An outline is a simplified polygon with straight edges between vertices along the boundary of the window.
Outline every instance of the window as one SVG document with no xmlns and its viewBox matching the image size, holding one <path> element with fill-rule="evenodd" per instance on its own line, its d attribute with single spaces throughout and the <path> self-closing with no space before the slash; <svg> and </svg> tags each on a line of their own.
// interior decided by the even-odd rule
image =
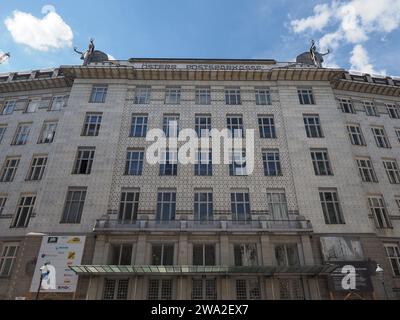
<svg viewBox="0 0 400 320">
<path fill-rule="evenodd" d="M 333 175 L 333 173 L 331 169 L 329 158 L 327 149 L 311 149 L 311 155 L 313 166 L 314 167 L 315 175 L 320 176 L 329 175 Z"/>
<path fill-rule="evenodd" d="M 134 103 L 137 104 L 148 104 L 150 103 L 151 91 L 151 87 L 147 86 L 143 86 L 141 87 L 137 86 L 135 90 L 135 94 Z"/>
<path fill-rule="evenodd" d="M 167 87 L 166 90 L 165 100 L 165 104 L 180 104 L 181 92 L 181 88 L 179 87 Z"/>
<path fill-rule="evenodd" d="M 390 118 L 395 119 L 400 119 L 400 107 L 395 104 L 386 104 L 387 111 L 390 117 Z"/>
<path fill-rule="evenodd" d="M 16 106 L 16 101 L 14 100 L 9 100 L 4 103 L 1 114 L 3 115 L 7 115 L 12 114 Z"/>
<path fill-rule="evenodd" d="M 257 252 L 257 248 L 256 244 L 236 244 L 238 245 L 234 245 L 234 260 L 235 266 L 256 266 L 258 265 Z"/>
<path fill-rule="evenodd" d="M 192 300 L 216 300 L 217 298 L 216 285 L 216 280 L 214 279 L 205 279 L 199 278 L 201 279 L 192 279 Z"/>
<path fill-rule="evenodd" d="M 288 278 L 286 279 L 280 278 L 279 281 L 279 285 L 280 299 L 283 300 L 305 300 L 303 284 L 301 279 L 292 278 Z"/>
<path fill-rule="evenodd" d="M 264 171 L 264 175 L 267 176 L 277 176 L 282 175 L 281 167 L 279 150 L 265 150 L 262 152 Z"/>
<path fill-rule="evenodd" d="M 399 211 L 400 214 L 400 196 L 396 196 L 398 197 L 395 197 L 395 201 L 397 205 L 397 207 Z"/>
<path fill-rule="evenodd" d="M 40 100 L 38 99 L 32 99 L 28 101 L 25 111 L 27 113 L 32 113 L 36 112 L 40 105 Z"/>
<path fill-rule="evenodd" d="M 243 138 L 244 136 L 244 130 L 243 123 L 243 119 L 241 115 L 237 115 L 239 116 L 228 116 L 227 119 L 227 128 L 230 132 L 230 137 L 239 138 Z"/>
<path fill-rule="evenodd" d="M 363 182 L 378 182 L 372 163 L 370 159 L 371 158 L 358 158 L 356 160 L 359 171 L 360 174 Z"/>
<path fill-rule="evenodd" d="M 211 191 L 206 191 L 202 192 L 198 191 L 199 192 L 195 192 L 194 199 L 194 217 L 196 221 L 212 221 L 213 219 L 213 195 Z"/>
<path fill-rule="evenodd" d="M 310 88 L 300 88 L 296 91 L 298 92 L 299 101 L 301 105 L 314 105 L 315 103 L 315 102 L 312 89 Z"/>
<path fill-rule="evenodd" d="M 132 120 L 131 125 L 130 136 L 133 137 L 145 137 L 147 133 L 148 120 L 148 116 L 146 115 L 132 115 Z"/>
<path fill-rule="evenodd" d="M 236 282 L 236 294 L 237 300 L 260 300 L 261 298 L 261 294 L 260 281 L 257 279 L 237 279 Z"/>
<path fill-rule="evenodd" d="M 8 198 L 4 195 L 0 195 L 0 216 L 4 214 L 4 210 L 7 199 Z"/>
<path fill-rule="evenodd" d="M 275 127 L 274 118 L 273 116 L 264 116 L 260 117 L 259 115 L 258 119 L 260 138 L 276 138 L 276 131 Z"/>
<path fill-rule="evenodd" d="M 212 176 L 213 167 L 212 162 L 212 151 L 210 150 L 203 150 L 199 149 L 196 154 L 195 171 L 195 175 L 198 176 Z"/>
<path fill-rule="evenodd" d="M 144 155 L 144 151 L 142 150 L 128 150 L 127 153 L 125 171 L 125 175 L 139 176 L 142 175 L 143 167 Z"/>
<path fill-rule="evenodd" d="M 7 277 L 11 275 L 12 268 L 17 256 L 18 250 L 18 245 L 10 244 L 5 243 L 2 250 L 2 254 L 0 260 L 0 277 Z"/>
<path fill-rule="evenodd" d="M 165 115 L 163 118 L 163 130 L 167 138 L 168 137 L 177 137 L 179 133 L 179 115 Z"/>
<path fill-rule="evenodd" d="M 177 150 L 170 150 L 166 149 L 168 150 L 162 150 L 161 153 L 160 166 L 159 175 L 162 176 L 176 176 L 177 174 Z"/>
<path fill-rule="evenodd" d="M 355 125 L 347 125 L 347 129 L 351 143 L 354 145 L 364 146 L 366 145 L 365 140 L 362 133 L 361 128 L 359 125 L 353 124 Z"/>
<path fill-rule="evenodd" d="M 202 137 L 208 137 L 210 136 L 211 126 L 211 116 L 209 115 L 196 115 L 195 118 L 195 129 L 197 136 L 197 137 L 201 138 Z"/>
<path fill-rule="evenodd" d="M 151 264 L 154 265 L 158 265 L 169 266 L 173 265 L 174 261 L 174 245 L 172 244 L 153 244 L 152 247 L 152 260 Z"/>
<path fill-rule="evenodd" d="M 86 113 L 82 134 L 82 136 L 98 136 L 99 134 L 100 129 L 102 120 L 102 113 Z"/>
<path fill-rule="evenodd" d="M 390 160 L 383 160 L 383 164 L 385 169 L 390 183 L 393 184 L 400 184 L 400 171 L 396 160 L 394 159 Z"/>
<path fill-rule="evenodd" d="M 32 181 L 37 181 L 42 179 L 45 169 L 47 162 L 47 156 L 34 156 L 31 163 L 31 166 L 28 173 L 27 180 Z"/>
<path fill-rule="evenodd" d="M 374 103 L 366 101 L 363 103 L 365 110 L 367 116 L 378 116 L 376 108 L 374 104 Z"/>
<path fill-rule="evenodd" d="M 226 88 L 225 91 L 225 101 L 227 105 L 240 105 L 241 103 L 241 97 L 240 88 Z"/>
<path fill-rule="evenodd" d="M 393 275 L 396 276 L 400 276 L 400 250 L 398 245 L 396 244 L 385 244 L 386 253 L 392 267 Z"/>
<path fill-rule="evenodd" d="M 298 249 L 298 248 L 297 244 L 280 244 L 275 246 L 275 255 L 278 267 L 279 266 L 283 266 L 287 267 L 292 266 L 299 266 L 300 264 Z"/>
<path fill-rule="evenodd" d="M 0 145 L 4 137 L 7 127 L 6 125 L 0 125 Z"/>
<path fill-rule="evenodd" d="M 105 279 L 103 297 L 104 300 L 127 300 L 128 296 L 129 279 Z"/>
<path fill-rule="evenodd" d="M 232 219 L 235 221 L 243 221 L 250 220 L 251 218 L 250 206 L 249 197 L 249 193 L 247 192 L 235 192 L 231 193 L 231 203 Z"/>
<path fill-rule="evenodd" d="M 54 140 L 58 123 L 59 122 L 44 122 L 39 138 L 38 143 L 41 144 L 52 143 Z"/>
<path fill-rule="evenodd" d="M 390 148 L 390 144 L 385 131 L 384 128 L 378 127 L 372 127 L 371 129 L 374 135 L 375 140 L 378 147 L 383 148 Z"/>
<path fill-rule="evenodd" d="M 94 159 L 95 151 L 95 147 L 78 147 L 77 156 L 75 161 L 75 165 L 72 174 L 82 174 L 87 175 L 91 173 L 92 166 Z"/>
<path fill-rule="evenodd" d="M 25 145 L 27 142 L 28 137 L 30 132 L 31 126 L 31 124 L 19 124 L 17 128 L 15 136 L 13 141 L 13 145 Z"/>
<path fill-rule="evenodd" d="M 176 192 L 174 191 L 160 191 L 159 193 L 158 191 L 157 202 L 157 213 L 156 217 L 157 221 L 168 221 L 175 220 L 176 208 Z"/>
<path fill-rule="evenodd" d="M 67 96 L 56 96 L 52 98 L 52 100 L 50 108 L 51 111 L 59 111 L 63 109 L 66 105 L 67 100 Z"/>
<path fill-rule="evenodd" d="M 308 138 L 323 138 L 323 134 L 321 126 L 320 121 L 319 115 L 304 115 L 303 118 L 305 126 L 306 133 Z"/>
<path fill-rule="evenodd" d="M 171 279 L 150 279 L 149 278 L 147 299 L 150 300 L 172 300 L 172 297 L 173 283 Z"/>
<path fill-rule="evenodd" d="M 215 245 L 213 244 L 194 244 L 193 247 L 193 265 L 196 266 L 212 266 L 216 265 L 216 258 Z"/>
<path fill-rule="evenodd" d="M 200 105 L 210 105 L 211 103 L 211 89 L 208 87 L 198 87 L 196 88 L 195 99 L 195 104 Z"/>
<path fill-rule="evenodd" d="M 278 221 L 288 220 L 288 210 L 286 196 L 284 191 L 279 191 L 281 192 L 267 192 L 267 203 L 269 212 L 272 216 L 273 220 Z"/>
<path fill-rule="evenodd" d="M 326 224 L 345 224 L 340 205 L 338 195 L 336 189 L 334 190 L 320 190 L 319 194 L 322 207 Z"/>
<path fill-rule="evenodd" d="M 381 229 L 386 228 L 390 228 L 392 227 L 388 214 L 384 200 L 382 196 L 375 196 L 373 197 L 369 197 L 368 200 L 370 209 L 375 221 L 376 225 L 376 227 Z"/>
<path fill-rule="evenodd" d="M 105 103 L 106 98 L 108 89 L 108 86 L 106 85 L 96 85 L 94 86 L 93 86 L 89 102 L 92 103 Z"/>
<path fill-rule="evenodd" d="M 21 195 L 20 199 L 18 204 L 16 213 L 11 225 L 11 228 L 26 228 L 28 225 L 34 208 L 36 197 L 37 196 L 31 195 Z"/>
<path fill-rule="evenodd" d="M 229 153 L 230 158 L 229 161 L 229 172 L 230 176 L 246 176 L 247 174 L 246 159 L 246 151 L 244 150 L 240 151 L 238 150 L 234 150 Z"/>
<path fill-rule="evenodd" d="M 138 212 L 139 200 L 140 195 L 139 190 L 123 190 L 121 194 L 120 204 L 119 211 L 118 219 L 122 222 L 125 223 L 131 223 L 136 221 Z"/>
<path fill-rule="evenodd" d="M 65 224 L 79 224 L 81 220 L 84 205 L 86 196 L 87 188 L 69 188 L 67 194 L 66 201 L 62 217 L 60 223 Z"/>
<path fill-rule="evenodd" d="M 271 105 L 271 101 L 270 90 L 267 88 L 256 88 L 255 91 L 256 105 Z"/>
<path fill-rule="evenodd" d="M 111 265 L 131 265 L 132 263 L 132 257 L 133 245 L 131 244 L 112 244 L 111 247 Z"/>
<path fill-rule="evenodd" d="M 20 158 L 18 157 L 8 157 L 6 159 L 2 169 L 1 177 L 0 181 L 3 182 L 12 182 L 15 176 L 18 166 L 20 162 Z"/>
<path fill-rule="evenodd" d="M 396 135 L 397 136 L 399 143 L 400 141 L 400 129 L 395 129 Z M 1 139 L 0 141 L 1 143 Z"/>
<path fill-rule="evenodd" d="M 339 99 L 340 106 L 343 113 L 349 113 L 354 114 L 356 113 L 351 100 L 349 99 Z"/>
</svg>

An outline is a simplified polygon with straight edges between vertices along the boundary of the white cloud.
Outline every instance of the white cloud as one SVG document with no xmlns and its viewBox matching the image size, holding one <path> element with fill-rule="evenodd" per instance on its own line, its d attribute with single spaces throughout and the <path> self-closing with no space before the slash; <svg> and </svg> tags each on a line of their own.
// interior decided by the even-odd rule
<svg viewBox="0 0 400 320">
<path fill-rule="evenodd" d="M 11 34 L 15 42 L 26 45 L 33 49 L 41 51 L 47 51 L 50 49 L 58 49 L 72 46 L 73 34 L 71 27 L 63 21 L 62 17 L 56 13 L 54 6 L 47 5 L 42 8 L 42 13 L 45 16 L 40 19 L 32 15 L 32 14 L 16 10 L 8 17 L 4 21 L 7 28 Z"/>
<path fill-rule="evenodd" d="M 351 53 L 351 56 L 350 61 L 351 65 L 350 69 L 352 70 L 370 74 L 381 74 L 385 75 L 386 71 L 384 70 L 376 71 L 373 66 L 370 62 L 370 59 L 366 50 L 361 44 L 357 44 L 353 49 Z"/>
<path fill-rule="evenodd" d="M 115 57 L 109 54 L 107 54 L 108 58 L 108 60 L 117 60 L 114 58 Z"/>
<path fill-rule="evenodd" d="M 296 33 L 304 32 L 305 30 L 310 29 L 320 31 L 326 26 L 331 18 L 331 14 L 330 5 L 326 4 L 315 5 L 314 10 L 314 15 L 303 19 L 291 21 L 291 25 L 293 29 Z"/>
</svg>

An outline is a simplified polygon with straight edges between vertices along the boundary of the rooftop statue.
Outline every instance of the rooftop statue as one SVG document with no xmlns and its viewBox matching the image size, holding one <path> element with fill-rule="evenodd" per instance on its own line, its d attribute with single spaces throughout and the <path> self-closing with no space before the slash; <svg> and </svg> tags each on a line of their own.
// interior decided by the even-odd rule
<svg viewBox="0 0 400 320">
<path fill-rule="evenodd" d="M 10 53 L 9 52 L 2 54 L 0 57 L 0 64 L 1 64 L 11 57 Z"/>
<path fill-rule="evenodd" d="M 84 52 L 80 51 L 79 51 L 77 47 L 74 47 L 74 51 L 79 54 L 81 55 L 81 60 L 83 60 L 83 65 L 88 65 L 88 63 L 90 63 L 91 58 L 95 50 L 94 39 L 91 38 L 89 42 L 88 50 Z"/>
<path fill-rule="evenodd" d="M 328 55 L 330 52 L 329 48 L 327 52 L 323 54 L 317 51 L 316 45 L 314 40 L 312 40 L 311 43 L 310 52 L 311 58 L 315 66 L 319 68 L 322 68 L 322 64 L 324 61 L 323 57 L 326 55 Z"/>
</svg>

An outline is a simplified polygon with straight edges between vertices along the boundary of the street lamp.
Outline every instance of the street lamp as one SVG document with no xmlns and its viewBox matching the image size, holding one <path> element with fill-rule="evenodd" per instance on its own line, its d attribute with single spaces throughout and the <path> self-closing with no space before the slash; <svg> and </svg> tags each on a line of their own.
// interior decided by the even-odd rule
<svg viewBox="0 0 400 320">
<path fill-rule="evenodd" d="M 1 64 L 7 61 L 10 57 L 11 56 L 9 52 L 5 53 L 1 55 L 0 56 L 0 64 Z"/>
<path fill-rule="evenodd" d="M 385 295 L 385 299 L 389 301 L 388 296 L 385 285 L 384 274 L 384 270 L 378 263 L 375 271 L 378 276 L 378 277 L 381 281 L 384 291 Z"/>
<path fill-rule="evenodd" d="M 36 296 L 35 300 L 38 300 L 42 284 L 43 279 L 49 274 L 48 266 L 47 268 L 48 263 L 45 263 L 44 265 L 40 267 L 40 279 Z"/>
</svg>

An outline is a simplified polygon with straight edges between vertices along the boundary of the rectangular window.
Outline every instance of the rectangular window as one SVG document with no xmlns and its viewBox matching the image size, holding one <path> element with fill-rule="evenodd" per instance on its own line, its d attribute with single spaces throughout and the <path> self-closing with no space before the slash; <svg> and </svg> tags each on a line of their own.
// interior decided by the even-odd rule
<svg viewBox="0 0 400 320">
<path fill-rule="evenodd" d="M 128 150 L 127 153 L 125 171 L 125 175 L 138 176 L 142 175 L 143 167 L 144 155 L 144 151 L 142 150 Z"/>
<path fill-rule="evenodd" d="M 395 203 L 396 201 L 397 208 L 400 214 L 400 196 L 396 196 L 395 199 Z"/>
<path fill-rule="evenodd" d="M 354 145 L 364 146 L 366 145 L 365 140 L 362 133 L 361 128 L 359 125 L 353 124 L 355 125 L 347 125 L 347 129 L 351 143 Z"/>
<path fill-rule="evenodd" d="M 118 219 L 123 223 L 132 223 L 136 221 L 138 212 L 140 194 L 138 190 L 124 190 L 121 194 L 119 213 Z"/>
<path fill-rule="evenodd" d="M 261 294 L 260 281 L 257 279 L 237 279 L 236 282 L 236 294 L 237 300 L 260 300 L 261 298 Z"/>
<path fill-rule="evenodd" d="M 5 195 L 0 195 L 0 216 L 3 215 L 5 210 L 4 209 L 6 204 L 7 198 Z"/>
<path fill-rule="evenodd" d="M 31 126 L 31 124 L 19 124 L 16 131 L 14 139 L 12 144 L 15 145 L 25 145 L 27 142 L 28 137 L 30 132 Z"/>
<path fill-rule="evenodd" d="M 111 265 L 132 265 L 132 259 L 133 245 L 131 244 L 112 244 L 111 247 Z"/>
<path fill-rule="evenodd" d="M 400 171 L 396 160 L 394 159 L 390 160 L 383 160 L 383 164 L 385 169 L 390 183 L 393 184 L 400 184 Z"/>
<path fill-rule="evenodd" d="M 50 110 L 53 111 L 59 111 L 63 109 L 66 106 L 67 102 L 67 96 L 56 96 L 52 98 L 52 101 L 50 106 Z"/>
<path fill-rule="evenodd" d="M 229 154 L 229 172 L 230 176 L 247 176 L 246 156 L 246 152 L 245 150 L 239 151 L 241 150 L 232 150 Z"/>
<path fill-rule="evenodd" d="M 394 104 L 386 104 L 387 111 L 390 117 L 390 118 L 395 119 L 400 119 L 400 107 L 398 105 Z"/>
<path fill-rule="evenodd" d="M 323 134 L 320 121 L 319 115 L 303 115 L 303 118 L 305 126 L 306 133 L 308 138 L 323 138 Z"/>
<path fill-rule="evenodd" d="M 378 182 L 378 180 L 376 176 L 374 168 L 370 159 L 371 158 L 358 158 L 356 160 L 359 171 L 361 177 L 363 182 Z"/>
<path fill-rule="evenodd" d="M 211 103 L 211 89 L 208 87 L 198 87 L 196 88 L 195 99 L 195 104 L 198 105 L 210 105 Z"/>
<path fill-rule="evenodd" d="M 178 137 L 179 131 L 179 115 L 164 115 L 163 120 L 163 130 L 167 138 L 168 137 Z"/>
<path fill-rule="evenodd" d="M 215 266 L 216 264 L 216 256 L 215 245 L 213 244 L 194 244 L 193 247 L 193 265 L 196 266 Z"/>
<path fill-rule="evenodd" d="M 195 129 L 197 136 L 197 137 L 201 138 L 202 137 L 208 137 L 210 136 L 210 132 L 212 128 L 211 125 L 211 115 L 196 115 L 195 118 Z"/>
<path fill-rule="evenodd" d="M 60 223 L 63 224 L 79 224 L 81 220 L 83 210 L 86 196 L 87 188 L 69 188 L 67 194 L 65 205 L 62 217 Z"/>
<path fill-rule="evenodd" d="M 150 103 L 151 93 L 151 87 L 147 86 L 143 86 L 139 87 L 138 85 L 135 90 L 135 94 L 134 103 L 137 104 L 148 104 Z"/>
<path fill-rule="evenodd" d="M 279 266 L 289 267 L 292 266 L 299 266 L 300 264 L 298 249 L 298 248 L 297 244 L 280 244 L 275 246 L 275 255 L 278 267 Z"/>
<path fill-rule="evenodd" d="M 213 193 L 211 192 L 202 192 L 198 191 L 200 192 L 195 192 L 194 197 L 194 217 L 196 221 L 212 221 L 213 219 Z"/>
<path fill-rule="evenodd" d="M 161 153 L 160 166 L 159 175 L 162 176 L 176 176 L 177 174 L 177 164 L 178 158 L 177 160 L 178 153 L 177 155 L 177 150 L 170 150 L 166 149 L 168 150 L 162 150 Z"/>
<path fill-rule="evenodd" d="M 18 251 L 18 245 L 5 243 L 2 250 L 2 254 L 0 260 L 0 277 L 9 277 L 11 274 L 12 268 L 16 259 Z"/>
<path fill-rule="evenodd" d="M 103 295 L 103 300 L 127 300 L 128 296 L 129 279 L 105 279 Z"/>
<path fill-rule="evenodd" d="M 5 134 L 7 127 L 7 125 L 0 125 L 0 144 L 1 144 Z"/>
<path fill-rule="evenodd" d="M 270 90 L 267 88 L 255 88 L 255 91 L 256 105 L 271 105 L 271 101 Z"/>
<path fill-rule="evenodd" d="M 276 221 L 286 221 L 289 219 L 288 214 L 288 209 L 286 197 L 284 190 L 280 192 L 267 192 L 267 203 L 269 212 L 271 215 L 273 220 Z"/>
<path fill-rule="evenodd" d="M 165 99 L 165 104 L 180 104 L 181 94 L 181 88 L 179 87 L 168 87 L 166 88 Z"/>
<path fill-rule="evenodd" d="M 365 101 L 364 103 L 363 101 L 364 108 L 367 116 L 378 116 L 376 108 L 373 102 L 371 102 Z"/>
<path fill-rule="evenodd" d="M 315 101 L 312 89 L 310 88 L 300 88 L 296 91 L 298 92 L 299 101 L 301 105 L 314 105 L 315 103 Z"/>
<path fill-rule="evenodd" d="M 195 167 L 195 176 L 212 176 L 213 167 L 212 162 L 212 151 L 210 150 L 201 150 L 199 149 L 196 154 Z"/>
<path fill-rule="evenodd" d="M 18 157 L 7 157 L 5 160 L 2 170 L 1 175 L 0 181 L 3 182 L 12 182 L 14 179 L 18 166 L 20 162 L 20 158 Z"/>
<path fill-rule="evenodd" d="M 351 100 L 350 99 L 346 99 L 342 98 L 344 99 L 339 99 L 340 106 L 343 113 L 349 113 L 354 114 L 356 113 L 353 105 Z"/>
<path fill-rule="evenodd" d="M 28 226 L 32 213 L 33 213 L 36 197 L 35 195 L 21 195 L 20 199 L 18 203 L 17 210 L 11 225 L 10 227 L 13 228 L 25 228 Z"/>
<path fill-rule="evenodd" d="M 392 228 L 391 222 L 389 218 L 388 214 L 384 200 L 382 196 L 375 196 L 373 197 L 369 197 L 368 200 L 370 209 L 375 221 L 376 225 L 377 228 L 381 229 L 388 228 Z"/>
<path fill-rule="evenodd" d="M 170 221 L 175 220 L 176 208 L 176 192 L 174 191 L 160 191 L 158 192 L 157 201 L 157 213 L 156 217 L 157 221 L 161 222 L 162 221 Z"/>
<path fill-rule="evenodd" d="M 225 101 L 227 105 L 240 105 L 241 103 L 241 97 L 240 88 L 236 88 L 226 88 L 225 91 Z"/>
<path fill-rule="evenodd" d="M 333 175 L 333 172 L 332 172 L 330 163 L 327 149 L 311 149 L 311 156 L 315 174 L 316 175 L 318 176 Z"/>
<path fill-rule="evenodd" d="M 267 176 L 278 176 L 282 175 L 281 167 L 279 150 L 264 150 L 262 152 L 264 171 L 264 175 Z"/>
<path fill-rule="evenodd" d="M 320 190 L 319 194 L 322 208 L 324 215 L 326 225 L 327 224 L 345 224 L 338 196 L 336 189 L 334 190 Z"/>
<path fill-rule="evenodd" d="M 305 298 L 304 289 L 303 284 L 301 279 L 286 278 L 288 279 L 279 278 L 279 285 L 280 299 L 283 300 L 304 300 Z"/>
<path fill-rule="evenodd" d="M 75 161 L 75 165 L 72 174 L 79 174 L 88 175 L 92 172 L 91 171 L 94 159 L 95 151 L 95 147 L 78 147 L 77 156 Z"/>
<path fill-rule="evenodd" d="M 247 192 L 232 192 L 231 195 L 231 202 L 232 220 L 235 221 L 247 221 L 251 220 L 250 202 L 249 197 L 249 193 Z"/>
<path fill-rule="evenodd" d="M 235 266 L 257 266 L 258 264 L 257 252 L 257 248 L 256 244 L 236 244 L 238 245 L 234 245 L 234 254 Z"/>
<path fill-rule="evenodd" d="M 133 137 L 146 137 L 148 125 L 148 115 L 132 115 L 132 119 L 130 132 L 130 136 Z"/>
<path fill-rule="evenodd" d="M 217 298 L 216 283 L 216 279 L 200 278 L 198 279 L 192 279 L 192 300 L 216 300 Z"/>
<path fill-rule="evenodd" d="M 388 139 L 384 128 L 380 127 L 372 127 L 371 129 L 373 133 L 377 146 L 381 148 L 390 148 L 390 144 Z"/>
<path fill-rule="evenodd" d="M 399 143 L 400 141 L 400 129 L 395 129 L 396 135 L 397 136 Z M 1 143 L 1 139 L 0 141 Z"/>
<path fill-rule="evenodd" d="M 258 119 L 259 128 L 260 138 L 276 138 L 276 132 L 275 125 L 274 116 L 259 116 Z"/>
<path fill-rule="evenodd" d="M 41 100 L 39 99 L 30 99 L 27 104 L 25 111 L 25 113 L 32 113 L 36 112 L 39 107 Z"/>
<path fill-rule="evenodd" d="M 34 156 L 31 163 L 31 166 L 28 173 L 27 180 L 30 181 L 37 181 L 42 179 L 46 167 L 47 161 L 47 156 Z"/>
<path fill-rule="evenodd" d="M 172 300 L 173 288 L 173 281 L 170 279 L 149 279 L 148 286 L 148 290 L 147 299 L 150 300 Z"/>
<path fill-rule="evenodd" d="M 7 115 L 12 114 L 16 106 L 16 101 L 14 100 L 9 100 L 4 103 L 1 114 L 3 115 Z"/>
<path fill-rule="evenodd" d="M 400 252 L 399 245 L 397 244 L 385 244 L 386 253 L 390 263 L 392 267 L 393 275 L 397 277 L 400 276 Z"/>
<path fill-rule="evenodd" d="M 169 266 L 173 265 L 174 261 L 174 245 L 172 244 L 153 244 L 152 247 L 152 260 L 151 264 L 154 265 L 160 265 Z"/>
<path fill-rule="evenodd" d="M 227 128 L 230 132 L 230 137 L 239 138 L 243 138 L 244 136 L 244 134 L 243 117 L 240 115 L 236 116 L 228 116 L 227 119 Z"/>
<path fill-rule="evenodd" d="M 94 85 L 92 89 L 92 90 L 89 102 L 92 103 L 105 103 L 106 98 L 108 89 L 108 86 L 106 85 Z"/>
<path fill-rule="evenodd" d="M 82 132 L 82 136 L 98 136 L 99 134 L 100 129 L 102 120 L 102 113 L 86 113 L 84 124 Z"/>
<path fill-rule="evenodd" d="M 59 122 L 46 122 L 48 121 L 44 122 L 39 138 L 38 143 L 39 144 L 43 144 L 52 143 L 54 140 L 58 123 Z"/>
</svg>

